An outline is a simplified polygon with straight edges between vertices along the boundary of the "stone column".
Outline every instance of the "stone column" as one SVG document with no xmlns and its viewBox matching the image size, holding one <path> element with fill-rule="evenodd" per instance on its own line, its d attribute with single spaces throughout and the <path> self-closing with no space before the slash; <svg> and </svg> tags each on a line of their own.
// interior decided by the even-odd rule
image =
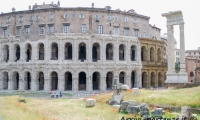
<svg viewBox="0 0 200 120">
<path fill-rule="evenodd" d="M 88 62 L 91 63 L 92 61 L 92 49 L 91 40 L 90 39 L 87 41 L 86 48 L 87 46 L 86 51 L 86 57 Z"/>
<path fill-rule="evenodd" d="M 48 71 L 44 71 L 44 91 L 49 92 L 51 90 L 51 86 L 50 75 Z"/>
<path fill-rule="evenodd" d="M 151 74 L 149 70 L 147 73 L 147 88 L 150 88 L 151 87 L 150 83 L 151 85 Z"/>
<path fill-rule="evenodd" d="M 31 73 L 31 91 L 37 91 L 38 81 L 36 77 L 36 72 L 34 71 L 32 72 Z"/>
<path fill-rule="evenodd" d="M 156 69 L 156 72 L 155 77 L 156 75 L 155 80 L 155 87 L 158 87 L 158 80 L 159 74 L 158 76 L 158 71 Z"/>
<path fill-rule="evenodd" d="M 1 64 L 4 60 L 3 53 L 2 49 L 3 49 L 2 43 L 0 41 L 0 62 Z"/>
<path fill-rule="evenodd" d="M 25 45 L 22 43 L 20 43 L 19 47 L 20 45 L 20 60 L 21 62 L 25 62 L 25 54 L 26 50 L 25 49 Z"/>
<path fill-rule="evenodd" d="M 184 32 L 184 23 L 182 23 L 178 26 L 180 27 L 180 72 L 184 72 L 185 73 L 186 72 L 185 67 L 186 67 L 185 64 L 185 47 Z"/>
<path fill-rule="evenodd" d="M 117 42 L 116 40 L 114 44 L 113 42 L 113 52 L 114 54 L 113 59 L 115 62 L 116 63 L 120 62 L 119 61 L 119 46 L 118 39 Z"/>
<path fill-rule="evenodd" d="M 13 46 L 11 42 L 9 44 L 9 61 L 7 62 L 13 62 Z"/>
<path fill-rule="evenodd" d="M 92 90 L 92 77 L 91 76 L 87 76 L 86 79 L 86 90 L 87 92 L 91 92 Z"/>
<path fill-rule="evenodd" d="M 62 48 L 63 48 L 64 43 L 63 45 L 61 40 L 59 40 L 59 43 L 58 48 L 59 46 L 58 51 L 58 59 L 59 63 L 61 63 L 63 59 L 63 55 L 64 57 L 63 53 L 64 53 Z"/>
<path fill-rule="evenodd" d="M 65 87 L 64 89 L 65 85 L 65 81 L 64 83 L 65 78 L 64 77 L 64 72 L 63 74 L 60 70 L 58 74 L 58 90 L 63 91 L 64 91 Z"/>
<path fill-rule="evenodd" d="M 142 87 L 141 76 L 141 69 L 137 69 L 136 72 L 136 76 L 135 83 L 136 81 L 135 85 L 136 83 L 136 87 Z"/>
<path fill-rule="evenodd" d="M 130 89 L 131 87 L 131 74 L 130 67 L 126 73 L 125 80 L 125 84 L 129 86 Z"/>
<path fill-rule="evenodd" d="M 72 90 L 73 92 L 77 92 L 78 90 L 78 76 L 74 75 L 72 75 Z"/>
<path fill-rule="evenodd" d="M 3 85 L 4 87 L 3 83 L 4 85 L 3 81 L 4 77 L 2 71 L 0 71 L 0 90 L 3 90 Z"/>
<path fill-rule="evenodd" d="M 101 59 L 103 63 L 105 63 L 106 57 L 106 49 L 105 40 L 103 38 L 101 50 L 102 58 L 103 59 Z"/>
<path fill-rule="evenodd" d="M 73 56 L 72 60 L 73 58 L 73 63 L 76 63 L 77 59 L 77 53 L 78 55 L 77 48 L 76 42 L 78 42 L 75 40 L 77 39 L 73 40 L 73 50 L 72 54 L 73 52 L 72 58 Z"/>
<path fill-rule="evenodd" d="M 38 52 L 40 51 L 37 51 L 37 47 L 36 44 L 32 44 L 32 56 L 31 60 L 34 61 L 38 60 L 39 56 L 38 58 Z"/>
<path fill-rule="evenodd" d="M 19 90 L 23 91 L 24 90 L 26 89 L 26 87 L 25 85 L 27 84 L 24 84 L 28 82 L 26 81 L 27 79 L 26 80 L 23 72 L 19 72 Z M 16 81 L 16 80 L 15 79 L 15 81 Z"/>
<path fill-rule="evenodd" d="M 174 54 L 174 43 L 173 30 L 173 26 L 171 25 L 167 25 L 168 37 L 167 43 L 168 45 L 168 59 L 167 57 L 168 63 L 168 69 L 167 73 L 170 74 L 168 73 L 173 73 L 174 72 L 173 69 L 175 67 L 173 67 L 175 63 L 174 62 L 174 56 L 173 58 Z"/>
<path fill-rule="evenodd" d="M 8 80 L 9 78 L 8 86 L 8 90 L 12 90 L 12 80 L 13 82 L 12 78 L 12 74 L 10 70 L 8 73 Z"/>
<path fill-rule="evenodd" d="M 49 44 L 47 39 L 45 39 L 44 44 L 44 59 L 46 62 L 50 60 L 50 56 L 49 53 L 51 52 L 49 48 Z"/>
</svg>

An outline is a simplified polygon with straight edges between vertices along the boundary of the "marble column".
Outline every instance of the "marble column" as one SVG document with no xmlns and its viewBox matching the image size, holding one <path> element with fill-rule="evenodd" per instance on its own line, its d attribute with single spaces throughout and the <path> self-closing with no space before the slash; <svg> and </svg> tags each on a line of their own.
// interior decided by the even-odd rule
<svg viewBox="0 0 200 120">
<path fill-rule="evenodd" d="M 180 72 L 184 72 L 185 73 L 186 72 L 185 67 L 186 69 L 185 62 L 185 47 L 184 32 L 184 23 L 182 23 L 179 25 L 180 29 Z"/>
<path fill-rule="evenodd" d="M 2 71 L 0 71 L 0 90 L 4 89 L 3 88 L 4 82 L 3 81 L 4 77 Z"/>
</svg>

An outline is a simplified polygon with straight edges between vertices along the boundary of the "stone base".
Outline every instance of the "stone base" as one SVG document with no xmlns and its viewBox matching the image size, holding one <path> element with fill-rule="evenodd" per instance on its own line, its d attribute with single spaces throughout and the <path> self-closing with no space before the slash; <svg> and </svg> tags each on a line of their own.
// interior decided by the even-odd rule
<svg viewBox="0 0 200 120">
<path fill-rule="evenodd" d="M 166 83 L 188 83 L 188 77 L 186 72 L 181 72 L 177 73 L 166 73 L 167 78 L 165 82 Z"/>
<path fill-rule="evenodd" d="M 199 84 L 185 83 L 165 83 L 165 87 L 168 88 L 172 87 L 173 88 L 177 89 L 182 88 L 188 88 L 195 87 L 199 86 Z"/>
</svg>

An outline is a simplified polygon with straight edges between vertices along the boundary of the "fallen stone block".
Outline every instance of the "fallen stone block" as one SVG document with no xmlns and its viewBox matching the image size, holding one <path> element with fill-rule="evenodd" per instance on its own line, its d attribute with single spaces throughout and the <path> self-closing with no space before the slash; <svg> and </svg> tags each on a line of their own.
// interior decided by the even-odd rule
<svg viewBox="0 0 200 120">
<path fill-rule="evenodd" d="M 95 106 L 96 100 L 94 99 L 87 99 L 86 102 L 86 106 L 89 107 Z"/>
</svg>

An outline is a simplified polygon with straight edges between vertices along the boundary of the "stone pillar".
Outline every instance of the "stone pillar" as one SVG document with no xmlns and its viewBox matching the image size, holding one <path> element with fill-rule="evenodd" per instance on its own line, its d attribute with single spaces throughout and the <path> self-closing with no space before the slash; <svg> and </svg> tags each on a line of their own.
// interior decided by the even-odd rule
<svg viewBox="0 0 200 120">
<path fill-rule="evenodd" d="M 72 90 L 73 92 L 77 92 L 78 90 L 78 76 L 72 74 Z"/>
<path fill-rule="evenodd" d="M 31 73 L 31 91 L 37 91 L 38 81 L 36 77 L 36 72 L 34 71 L 32 72 Z"/>
<path fill-rule="evenodd" d="M 102 44 L 102 48 L 101 46 L 102 50 L 101 52 L 102 54 L 102 59 L 101 59 L 103 63 L 105 63 L 106 57 L 106 49 L 105 40 L 103 38 Z"/>
<path fill-rule="evenodd" d="M 64 56 L 63 53 L 64 53 L 62 48 L 63 48 L 64 43 L 63 45 L 61 40 L 59 40 L 58 51 L 58 60 L 60 64 L 62 61 L 63 59 L 64 61 L 63 56 Z"/>
<path fill-rule="evenodd" d="M 22 43 L 20 43 L 19 47 L 20 45 L 20 60 L 21 62 L 25 62 L 25 54 L 26 50 L 25 49 L 25 45 Z"/>
<path fill-rule="evenodd" d="M 173 26 L 171 25 L 167 25 L 168 37 L 167 43 L 168 45 L 168 59 L 167 57 L 168 63 L 168 69 L 167 73 L 169 74 L 174 72 L 173 69 L 175 67 L 173 67 L 175 63 L 174 62 L 174 56 L 173 58 L 174 54 L 174 43 L 173 30 Z"/>
<path fill-rule="evenodd" d="M 4 85 L 3 81 L 4 77 L 2 71 L 0 71 L 0 90 L 3 90 L 3 83 Z"/>
<path fill-rule="evenodd" d="M 88 75 L 86 78 L 86 90 L 87 92 L 91 92 L 92 90 L 92 77 Z"/>
<path fill-rule="evenodd" d="M 8 73 L 8 80 L 9 78 L 8 86 L 8 90 L 12 90 L 12 80 L 13 82 L 12 78 L 12 74 L 10 70 Z"/>
<path fill-rule="evenodd" d="M 32 44 L 32 56 L 31 60 L 34 61 L 38 60 L 39 56 L 38 57 L 39 51 L 37 51 L 37 45 L 36 44 Z"/>
<path fill-rule="evenodd" d="M 141 77 L 142 73 L 141 75 L 141 69 L 137 69 L 136 72 L 135 76 L 136 75 L 135 83 L 136 81 L 135 85 L 136 83 L 136 87 L 142 87 Z"/>
<path fill-rule="evenodd" d="M 3 47 L 1 41 L 0 43 L 0 63 L 2 63 L 4 61 L 3 50 L 2 51 Z"/>
<path fill-rule="evenodd" d="M 87 42 L 86 47 L 86 58 L 89 63 L 93 62 L 92 61 L 92 48 L 91 41 L 90 38 Z"/>
<path fill-rule="evenodd" d="M 155 77 L 156 75 L 155 80 L 155 87 L 158 87 L 158 79 L 159 77 L 157 69 L 156 72 Z"/>
<path fill-rule="evenodd" d="M 9 61 L 7 62 L 13 62 L 13 46 L 11 42 L 9 44 Z"/>
<path fill-rule="evenodd" d="M 151 87 L 150 83 L 151 85 L 151 72 L 149 70 L 147 73 L 147 88 L 150 88 Z"/>
<path fill-rule="evenodd" d="M 26 86 L 25 86 L 27 82 L 26 80 L 23 72 L 19 72 L 19 90 L 23 91 L 24 90 L 26 89 Z M 21 51 L 20 50 L 20 52 L 21 52 Z M 16 80 L 15 79 L 15 81 L 16 81 Z"/>
<path fill-rule="evenodd" d="M 119 46 L 118 39 L 117 42 L 116 40 L 114 44 L 113 42 L 113 52 L 114 54 L 113 59 L 115 62 L 116 63 L 120 62 L 119 61 Z"/>
<path fill-rule="evenodd" d="M 72 54 L 73 52 L 72 58 L 73 56 L 72 60 L 73 58 L 73 63 L 76 63 L 77 59 L 78 52 L 77 51 L 77 45 L 76 44 L 77 40 L 75 40 L 77 39 L 73 40 L 73 50 Z"/>
<path fill-rule="evenodd" d="M 180 72 L 184 72 L 185 73 L 186 72 L 185 67 L 186 69 L 185 62 L 185 47 L 184 32 L 184 23 L 182 23 L 179 25 L 180 29 Z"/>
<path fill-rule="evenodd" d="M 131 87 L 131 74 L 130 67 L 126 73 L 125 80 L 125 84 L 129 86 L 130 89 Z"/>
<path fill-rule="evenodd" d="M 58 90 L 63 91 L 64 91 L 65 87 L 64 89 L 65 85 L 64 79 L 65 81 L 64 73 L 63 73 L 60 71 L 59 70 L 58 77 Z"/>
<path fill-rule="evenodd" d="M 50 75 L 48 71 L 44 71 L 44 91 L 49 92 L 51 90 L 51 86 Z"/>
<path fill-rule="evenodd" d="M 49 54 L 51 51 L 49 49 L 49 44 L 47 39 L 45 39 L 44 44 L 44 59 L 46 62 L 50 60 L 50 58 Z"/>
</svg>

